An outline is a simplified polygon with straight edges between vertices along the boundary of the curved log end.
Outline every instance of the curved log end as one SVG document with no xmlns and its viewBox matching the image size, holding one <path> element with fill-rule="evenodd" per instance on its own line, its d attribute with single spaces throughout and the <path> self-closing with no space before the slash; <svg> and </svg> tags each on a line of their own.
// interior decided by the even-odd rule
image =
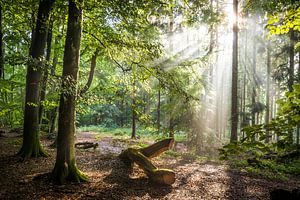
<svg viewBox="0 0 300 200">
<path fill-rule="evenodd" d="M 160 184 L 166 185 L 170 185 L 174 183 L 175 181 L 175 175 L 174 171 L 167 169 L 156 169 L 158 170 L 154 170 L 153 173 L 150 177 L 153 182 Z"/>
</svg>

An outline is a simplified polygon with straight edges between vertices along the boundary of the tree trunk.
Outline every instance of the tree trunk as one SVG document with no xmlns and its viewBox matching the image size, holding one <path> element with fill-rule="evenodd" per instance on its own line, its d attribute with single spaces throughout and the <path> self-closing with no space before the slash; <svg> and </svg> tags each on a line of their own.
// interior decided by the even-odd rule
<svg viewBox="0 0 300 200">
<path fill-rule="evenodd" d="M 256 81 L 256 48 L 257 50 L 256 46 L 256 42 L 254 37 L 253 40 L 253 67 L 252 65 L 253 69 L 253 78 L 251 100 L 252 107 L 251 114 L 251 125 L 255 125 L 256 123 L 255 111 L 256 97 L 256 86 L 257 88 Z M 255 28 L 254 31 L 256 28 L 255 26 Z"/>
<path fill-rule="evenodd" d="M 268 44 L 267 49 L 267 76 L 266 93 L 266 105 L 265 122 L 267 124 L 269 124 L 270 114 L 270 84 L 271 68 L 271 61 L 270 48 Z M 270 138 L 269 132 L 267 129 L 266 133 L 266 137 L 265 142 L 268 143 Z"/>
<path fill-rule="evenodd" d="M 299 61 L 298 66 L 297 79 L 297 83 L 300 84 L 300 52 L 299 50 L 298 55 L 299 60 L 298 63 Z M 296 132 L 296 144 L 300 145 L 299 144 L 300 130 L 300 125 L 297 125 Z"/>
<path fill-rule="evenodd" d="M 4 79 L 4 53 L 3 38 L 3 30 L 2 26 L 3 22 L 3 9 L 1 4 L 0 6 L 0 79 Z"/>
<path fill-rule="evenodd" d="M 157 102 L 157 132 L 159 135 L 160 131 L 160 126 L 161 124 L 160 125 L 161 121 L 160 123 L 161 112 L 160 114 L 161 110 L 161 92 L 160 81 L 158 84 L 158 94 L 157 99 L 158 97 Z"/>
<path fill-rule="evenodd" d="M 50 112 L 50 115 L 49 119 L 50 117 L 49 124 L 49 133 L 53 133 L 55 132 L 56 124 L 57 117 L 58 107 L 53 108 Z"/>
<path fill-rule="evenodd" d="M 56 107 L 51 110 L 50 109 L 49 129 L 49 133 L 54 133 L 55 131 L 56 123 L 58 112 L 58 107 Z M 54 76 L 55 76 L 56 67 L 58 62 L 58 58 L 59 54 L 58 55 L 58 50 L 57 46 L 59 42 L 59 40 L 58 35 L 55 39 L 54 48 L 53 60 L 52 65 L 50 71 L 51 75 Z M 50 146 L 55 146 L 56 148 L 56 141 Z M 59 101 L 59 100 L 60 99 L 56 100 Z"/>
<path fill-rule="evenodd" d="M 134 139 L 136 138 L 136 123 L 137 115 L 136 96 L 136 76 L 135 67 L 132 68 L 133 78 L 133 83 L 132 88 L 133 86 L 132 95 L 132 103 L 131 107 L 132 113 L 132 129 L 131 138 Z"/>
<path fill-rule="evenodd" d="M 39 109 L 39 122 L 40 126 L 42 124 L 42 120 L 44 109 L 43 102 L 44 102 L 46 97 L 46 93 L 48 77 L 48 72 L 50 64 L 51 49 L 52 37 L 52 31 L 53 21 L 51 21 L 50 24 L 50 26 L 48 30 L 47 37 L 47 44 L 46 59 L 47 63 L 44 68 L 43 73 L 43 75 L 41 85 L 40 103 L 41 102 Z"/>
<path fill-rule="evenodd" d="M 77 84 L 80 56 L 80 46 L 82 27 L 82 14 L 83 0 L 69 0 L 68 23 L 67 33 L 64 52 L 62 83 L 62 92 L 60 96 L 59 119 L 58 130 L 56 163 L 53 171 L 53 176 L 55 180 L 62 184 L 67 180 L 79 182 L 87 180 L 87 177 L 77 168 L 76 164 L 74 143 L 75 125 L 75 109 L 77 90 Z"/>
<path fill-rule="evenodd" d="M 40 143 L 39 136 L 39 113 L 40 91 L 40 84 L 42 72 L 42 65 L 45 63 L 38 62 L 38 64 L 34 64 L 37 63 L 31 61 L 28 65 L 27 71 L 26 82 L 26 93 L 25 104 L 24 123 L 23 144 L 18 154 L 25 158 L 42 156 L 46 155 Z M 36 24 L 35 32 L 30 53 L 31 58 L 35 61 L 39 60 L 44 54 L 46 44 L 48 24 L 48 21 L 51 9 L 54 2 L 53 0 L 41 0 L 39 5 L 38 16 Z"/>
<path fill-rule="evenodd" d="M 291 29 L 290 35 L 290 39 L 289 56 L 289 60 L 288 77 L 288 90 L 291 91 L 293 90 L 294 78 L 294 59 L 295 53 L 294 49 L 295 43 L 294 31 L 292 30 Z M 293 131 L 290 131 L 288 134 L 288 141 L 291 145 L 293 142 Z"/>
<path fill-rule="evenodd" d="M 233 39 L 232 68 L 232 80 L 231 109 L 231 135 L 230 142 L 237 141 L 238 117 L 238 67 L 238 25 L 237 21 L 238 15 L 238 0 L 233 0 L 233 6 L 234 14 L 236 18 L 233 25 Z"/>
</svg>

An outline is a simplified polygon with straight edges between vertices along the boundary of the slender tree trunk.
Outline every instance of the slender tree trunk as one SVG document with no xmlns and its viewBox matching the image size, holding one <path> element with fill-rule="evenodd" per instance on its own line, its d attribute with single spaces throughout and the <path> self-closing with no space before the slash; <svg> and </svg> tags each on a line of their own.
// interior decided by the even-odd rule
<svg viewBox="0 0 300 200">
<path fill-rule="evenodd" d="M 233 6 L 234 14 L 236 18 L 233 25 L 233 44 L 232 65 L 232 78 L 231 105 L 231 135 L 230 142 L 237 141 L 238 117 L 238 25 L 237 21 L 238 13 L 238 0 L 233 0 Z"/>
<path fill-rule="evenodd" d="M 271 67 L 271 61 L 270 48 L 268 44 L 267 49 L 267 76 L 266 93 L 266 105 L 265 122 L 267 124 L 269 124 L 270 114 L 270 83 Z M 270 138 L 269 132 L 267 129 L 266 134 L 266 138 L 265 142 L 268 143 Z"/>
<path fill-rule="evenodd" d="M 242 123 L 241 130 L 245 125 L 246 127 L 246 73 L 244 73 L 243 78 L 243 91 L 241 101 L 242 107 L 241 105 L 242 117 Z M 242 138 L 244 138 L 244 131 L 242 131 Z"/>
<path fill-rule="evenodd" d="M 58 107 L 55 108 L 50 111 L 50 122 L 49 129 L 49 133 L 54 133 L 55 131 L 56 124 L 57 118 Z"/>
<path fill-rule="evenodd" d="M 40 101 L 41 103 L 39 109 L 39 122 L 40 126 L 42 124 L 42 120 L 44 109 L 43 102 L 44 102 L 46 97 L 46 93 L 48 77 L 48 72 L 50 64 L 51 49 L 52 37 L 52 31 L 53 21 L 51 21 L 50 24 L 50 26 L 48 30 L 47 39 L 47 43 L 46 60 L 47 62 L 43 70 L 43 74 L 42 78 L 41 87 Z"/>
<path fill-rule="evenodd" d="M 298 124 L 296 134 L 296 144 L 299 145 L 300 129 Z"/>
<path fill-rule="evenodd" d="M 290 35 L 290 40 L 289 57 L 289 61 L 288 78 L 288 90 L 291 91 L 293 90 L 294 78 L 294 62 L 295 64 L 294 59 L 295 53 L 294 49 L 295 41 L 294 32 L 295 31 L 291 30 Z"/>
<path fill-rule="evenodd" d="M 132 129 L 131 138 L 134 139 L 136 138 L 136 123 L 137 115 L 136 96 L 136 74 L 134 66 L 132 69 L 133 77 L 133 83 L 132 88 L 133 86 L 132 97 L 132 104 L 131 108 L 132 112 Z"/>
<path fill-rule="evenodd" d="M 253 78 L 251 100 L 252 107 L 251 114 L 251 123 L 252 121 L 251 125 L 255 125 L 256 123 L 255 111 L 256 101 L 256 86 L 257 88 L 256 81 L 256 42 L 254 37 L 253 39 L 253 67 L 252 65 L 253 69 Z"/>
<path fill-rule="evenodd" d="M 294 31 L 292 30 L 291 29 L 290 36 L 290 41 L 289 56 L 289 60 L 288 77 L 288 90 L 291 91 L 293 90 L 294 78 L 294 59 L 295 53 L 294 49 L 295 43 Z M 293 142 L 293 131 L 290 131 L 289 134 L 288 139 L 290 144 L 294 143 Z"/>
<path fill-rule="evenodd" d="M 40 62 L 39 61 L 38 65 L 33 62 L 29 62 L 27 70 L 26 83 L 25 113 L 24 114 L 24 123 L 23 144 L 18 154 L 25 158 L 42 156 L 46 155 L 40 143 L 39 136 L 39 112 L 40 90 L 40 84 L 42 73 L 41 67 L 45 64 Z M 37 22 L 36 21 L 35 35 L 33 39 L 30 55 L 33 60 L 37 60 L 41 59 L 44 55 L 47 37 L 48 21 L 51 9 L 54 2 L 53 0 L 41 0 L 39 6 Z"/>
<path fill-rule="evenodd" d="M 298 65 L 297 78 L 297 83 L 300 84 L 300 49 L 298 53 L 299 60 L 298 63 L 299 61 Z"/>
<path fill-rule="evenodd" d="M 65 45 L 63 65 L 63 77 L 62 87 L 63 89 L 60 97 L 59 118 L 58 128 L 57 151 L 55 167 L 54 166 L 53 173 L 54 179 L 60 183 L 63 183 L 68 180 L 79 182 L 87 180 L 87 177 L 77 168 L 76 164 L 74 143 L 75 125 L 75 108 L 77 92 L 77 83 L 79 67 L 81 34 L 82 30 L 82 16 L 83 0 L 69 0 L 68 23 L 67 33 Z"/>
<path fill-rule="evenodd" d="M 160 120 L 161 116 L 160 117 L 161 113 L 160 115 L 161 109 L 161 92 L 160 81 L 158 84 L 159 89 L 158 87 L 158 98 L 157 102 L 158 100 L 157 105 L 157 131 L 159 135 L 160 131 L 160 124 L 161 126 L 160 122 L 161 124 Z"/>
<path fill-rule="evenodd" d="M 300 84 L 300 50 L 298 53 L 299 60 L 298 63 L 299 61 L 298 66 L 297 79 L 297 83 Z M 300 145 L 299 144 L 300 130 L 300 125 L 297 125 L 296 132 L 297 130 L 296 134 L 297 132 L 296 137 L 296 144 Z"/>
<path fill-rule="evenodd" d="M 125 112 L 124 99 L 125 98 L 123 94 L 122 97 L 120 104 L 120 107 L 121 113 L 125 113 L 123 112 Z M 121 114 L 120 119 L 120 127 L 124 127 L 124 119 L 123 114 L 122 114 Z"/>
<path fill-rule="evenodd" d="M 51 64 L 50 72 L 52 76 L 55 76 L 56 67 L 58 62 L 58 50 L 57 46 L 59 43 L 59 39 L 57 36 L 55 39 L 54 45 L 54 49 L 52 65 Z M 49 133 L 53 133 L 55 132 L 57 116 L 58 116 L 58 107 L 56 107 L 51 110 L 50 109 L 49 129 Z M 56 138 L 55 141 L 51 146 L 55 146 L 56 148 Z M 59 100 L 60 99 L 56 100 L 59 101 Z"/>
<path fill-rule="evenodd" d="M 171 39 L 173 36 L 174 22 L 173 5 L 174 0 L 171 0 L 169 8 L 169 20 L 168 29 L 168 33 Z M 172 108 L 169 114 L 169 137 L 172 138 L 174 137 L 174 123 L 173 110 Z M 173 42 L 174 41 L 170 40 L 169 45 L 170 49 L 170 53 L 171 51 L 173 54 L 174 46 Z M 172 95 L 170 90 L 169 95 L 169 103 L 172 104 Z M 187 45 L 188 43 L 188 37 L 187 39 Z"/>
<path fill-rule="evenodd" d="M 3 30 L 2 26 L 3 22 L 3 9 L 1 4 L 0 6 L 0 79 L 4 79 L 4 53 L 3 38 Z"/>
</svg>

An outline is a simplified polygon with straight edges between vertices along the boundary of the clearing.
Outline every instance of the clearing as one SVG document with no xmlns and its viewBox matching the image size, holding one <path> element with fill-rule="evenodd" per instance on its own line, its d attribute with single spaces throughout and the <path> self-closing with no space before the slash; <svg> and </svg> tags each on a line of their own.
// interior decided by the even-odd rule
<svg viewBox="0 0 300 200">
<path fill-rule="evenodd" d="M 12 133 L 7 134 L 0 137 L 0 199 L 107 199 L 111 200 L 132 199 L 170 199 L 174 200 L 203 199 L 234 199 L 238 200 L 247 199 L 269 199 L 269 191 L 275 188 L 281 188 L 291 190 L 296 188 L 300 183 L 300 177 L 295 177 L 291 180 L 286 181 L 280 180 L 273 180 L 230 169 L 229 165 L 221 164 L 216 162 L 199 160 L 189 156 L 182 156 L 178 157 L 168 154 L 164 154 L 158 158 L 154 159 L 154 163 L 158 166 L 173 169 L 176 173 L 176 182 L 171 186 L 157 186 L 150 183 L 142 170 L 135 166 L 133 172 L 128 175 L 123 163 L 118 158 L 118 154 L 127 147 L 139 143 L 136 141 L 130 140 L 126 141 L 116 137 L 102 136 L 98 133 L 92 132 L 82 132 L 77 134 L 77 142 L 85 141 L 96 142 L 100 145 L 95 149 L 76 149 L 78 167 L 89 176 L 89 182 L 80 184 L 74 183 L 67 185 L 56 185 L 49 180 L 49 173 L 53 169 L 55 158 L 55 150 L 48 147 L 54 141 L 44 136 L 42 140 L 45 147 L 50 156 L 46 158 L 39 158 L 27 160 L 22 162 L 21 158 L 15 155 L 19 149 L 22 141 L 20 135 Z"/>
</svg>

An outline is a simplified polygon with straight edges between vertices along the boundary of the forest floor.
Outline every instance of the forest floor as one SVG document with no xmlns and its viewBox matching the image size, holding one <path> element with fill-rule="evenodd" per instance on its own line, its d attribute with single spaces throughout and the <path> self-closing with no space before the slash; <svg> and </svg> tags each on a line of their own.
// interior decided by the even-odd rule
<svg viewBox="0 0 300 200">
<path fill-rule="evenodd" d="M 155 164 L 160 167 L 173 169 L 176 173 L 176 182 L 171 186 L 161 186 L 153 185 L 139 168 L 135 166 L 132 174 L 128 174 L 122 162 L 118 159 L 118 155 L 121 151 L 129 146 L 136 144 L 138 142 L 132 140 L 126 141 L 114 137 L 102 136 L 94 132 L 82 132 L 77 135 L 77 142 L 84 141 L 96 142 L 100 145 L 95 149 L 76 149 L 77 160 L 77 164 L 81 170 L 85 172 L 89 177 L 89 182 L 83 183 L 73 183 L 65 185 L 56 185 L 50 179 L 50 173 L 53 168 L 55 160 L 55 150 L 48 147 L 53 142 L 53 138 L 42 137 L 42 141 L 46 149 L 50 156 L 46 158 L 36 158 L 23 161 L 16 154 L 21 145 L 22 139 L 19 134 L 11 133 L 4 134 L 0 139 L 0 199 L 106 199 L 110 200 L 135 199 L 170 199 L 174 200 L 201 199 L 207 200 L 216 199 L 234 199 L 239 200 L 260 199 L 264 200 L 269 198 L 269 192 L 275 188 L 281 188 L 291 190 L 297 188 L 300 184 L 300 177 L 295 177 L 291 180 L 274 180 L 252 175 L 232 169 L 228 165 L 217 162 L 199 160 L 188 157 L 176 157 L 169 155 L 163 155 L 157 158 L 153 159 Z"/>
</svg>

